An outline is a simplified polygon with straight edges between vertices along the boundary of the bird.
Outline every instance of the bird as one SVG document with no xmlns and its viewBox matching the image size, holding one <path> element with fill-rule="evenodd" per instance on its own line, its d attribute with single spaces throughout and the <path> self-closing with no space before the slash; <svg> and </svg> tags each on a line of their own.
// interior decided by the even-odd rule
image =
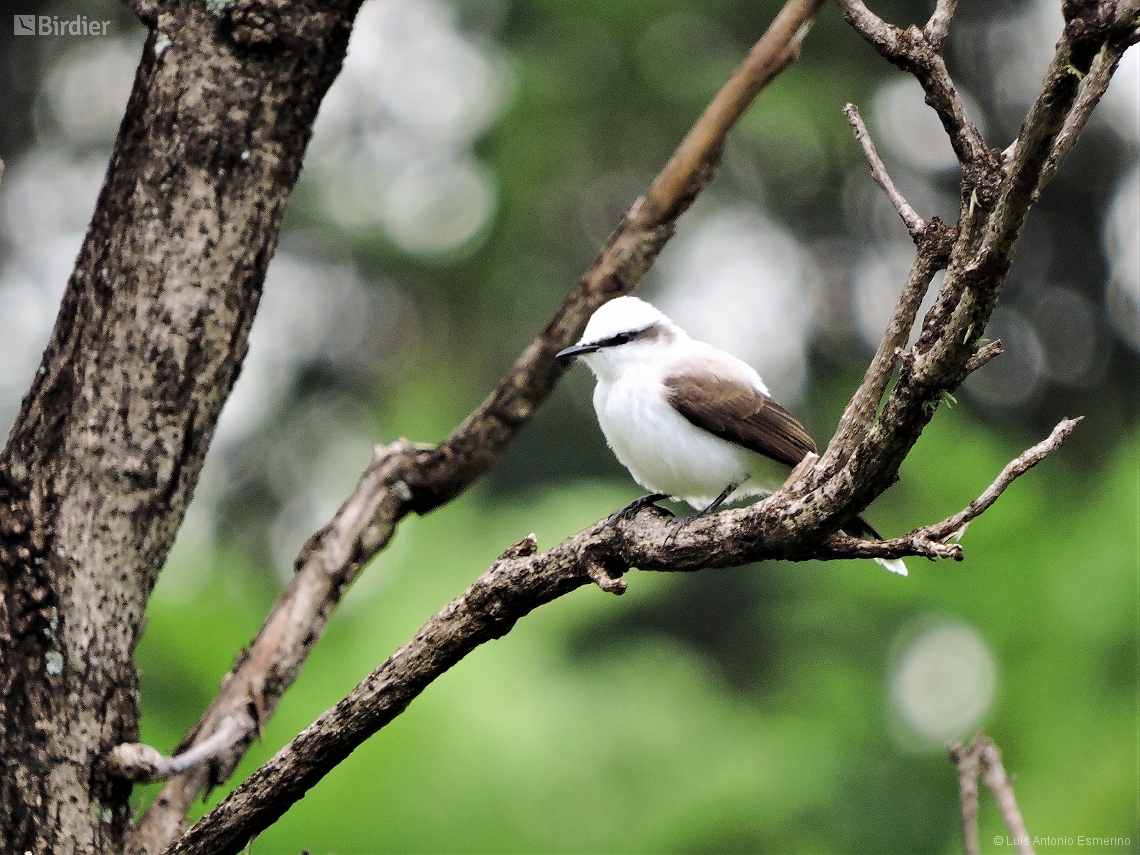
<svg viewBox="0 0 1140 855">
<path fill-rule="evenodd" d="M 817 446 L 802 424 L 774 400 L 757 371 L 742 360 L 712 345 L 694 339 L 653 305 L 633 296 L 619 296 L 602 305 L 592 314 L 579 341 L 556 354 L 560 360 L 580 358 L 597 378 L 592 400 L 600 426 L 615 457 L 649 493 L 614 517 L 666 498 L 686 502 L 704 516 L 729 503 L 770 494 L 766 484 L 775 463 L 794 468 Z M 860 515 L 845 522 L 841 529 L 853 536 L 882 538 Z M 902 559 L 875 558 L 875 562 L 900 575 L 908 575 Z M 670 533 L 669 540 L 689 517 L 679 521 Z"/>
</svg>

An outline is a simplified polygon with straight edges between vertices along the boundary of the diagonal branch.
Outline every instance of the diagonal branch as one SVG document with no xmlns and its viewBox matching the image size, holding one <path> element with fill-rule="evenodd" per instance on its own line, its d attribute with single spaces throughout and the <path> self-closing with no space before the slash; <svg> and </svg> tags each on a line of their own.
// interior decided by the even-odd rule
<svg viewBox="0 0 1140 855">
<path fill-rule="evenodd" d="M 259 725 L 271 715 L 284 691 L 292 684 L 340 599 L 366 563 L 387 545 L 399 521 L 410 512 L 425 513 L 457 496 L 494 465 L 512 439 L 551 392 L 564 370 L 554 354 L 578 339 L 591 313 L 602 303 L 633 288 L 672 233 L 677 218 L 713 178 L 727 132 L 763 87 L 798 56 L 802 39 L 824 0 L 788 0 L 774 22 L 706 109 L 644 197 L 634 205 L 571 294 L 482 405 L 440 447 L 421 447 L 402 441 L 378 451 L 353 492 L 326 526 L 311 537 L 295 561 L 296 575 L 279 597 L 256 638 L 223 680 L 219 694 L 180 746 L 181 752 L 207 739 L 238 712 L 253 711 L 246 718 Z M 253 723 L 225 754 L 170 781 L 136 826 L 127 849 L 134 853 L 158 852 L 178 836 L 190 805 L 201 791 L 228 778 L 257 733 Z"/>
<path fill-rule="evenodd" d="M 533 534 L 508 549 L 463 595 L 438 613 L 410 641 L 376 669 L 351 694 L 319 718 L 234 791 L 167 851 L 167 855 L 234 853 L 273 822 L 366 739 L 399 715 L 424 688 L 482 643 L 506 634 L 520 618 L 542 605 L 591 582 L 619 594 L 625 589 L 621 577 L 634 566 L 644 571 L 689 572 L 774 559 L 926 556 L 962 558 L 961 545 L 940 543 L 935 537 L 951 523 L 983 513 L 1014 479 L 1058 448 L 1077 421 L 1064 421 L 1045 442 L 1033 447 L 1004 469 L 999 479 L 961 514 L 906 537 L 879 543 L 837 535 L 812 543 L 798 516 L 789 512 L 790 500 L 782 491 L 753 506 L 693 519 L 665 546 L 674 520 L 659 508 L 649 507 L 615 522 L 601 521 L 540 554 Z"/>
<path fill-rule="evenodd" d="M 1057 137 L 1042 169 L 1037 189 L 1039 193 L 1052 179 L 1069 153 L 1087 124 L 1095 107 L 1103 96 L 1129 44 L 1122 42 L 1108 44 L 1098 53 L 1082 83 L 1080 93 L 1060 132 Z"/>
<path fill-rule="evenodd" d="M 944 541 L 991 507 L 1011 483 L 1061 447 L 1083 417 L 1062 420 L 1054 429 L 1049 437 L 1027 450 L 1017 458 L 1006 465 L 998 477 L 983 494 L 973 501 L 962 511 L 938 524 L 920 530 L 933 540 Z"/>
<path fill-rule="evenodd" d="M 1068 67 L 1087 70 L 1097 49 L 1121 30 L 1083 20 L 1068 23 L 1041 95 L 1027 117 L 1010 169 L 1003 171 L 968 118 L 938 51 L 916 27 L 903 32 L 880 21 L 858 0 L 837 0 L 846 15 L 892 62 L 915 73 L 952 139 L 963 169 L 962 218 L 957 229 L 940 226 L 923 242 L 889 331 L 825 456 L 791 487 L 751 507 L 691 521 L 667 548 L 662 545 L 671 523 L 651 508 L 614 525 L 599 524 L 539 555 L 530 539 L 516 546 L 356 690 L 253 775 L 172 848 L 172 852 L 232 851 L 276 818 L 362 740 L 397 715 L 424 686 L 483 641 L 503 634 L 532 609 L 591 581 L 616 592 L 627 569 L 682 571 L 758 560 L 917 555 L 959 558 L 962 547 L 944 541 L 981 512 L 1028 466 L 1015 467 L 961 514 L 907 537 L 881 543 L 851 540 L 833 532 L 893 483 L 899 467 L 945 395 L 960 383 L 968 368 L 998 352 L 978 345 L 1002 287 L 1016 241 L 1034 197 L 1027 178 L 1042 166 L 1078 94 Z M 490 419 L 486 433 L 436 450 L 391 447 L 374 466 L 391 468 L 375 476 L 379 498 L 352 518 L 364 521 L 362 530 L 346 540 L 335 521 L 312 541 L 298 561 L 304 575 L 310 560 L 322 555 L 331 563 L 315 565 L 337 581 L 337 597 L 366 558 L 383 545 L 400 515 L 432 508 L 466 485 L 444 477 L 449 471 L 482 472 L 497 457 L 496 437 L 510 434 L 544 395 L 525 385 L 517 396 L 511 389 L 496 394 L 456 434 Z M 653 192 L 636 204 L 605 251 L 636 259 L 635 266 L 589 272 L 580 287 L 589 290 L 571 319 L 558 314 L 522 360 L 534 359 L 532 379 L 540 385 L 543 365 L 555 379 L 559 369 L 550 362 L 554 340 L 572 341 L 592 307 L 633 284 L 667 236 L 675 208 L 656 202 Z M 940 268 L 948 270 L 937 304 L 926 317 L 921 339 L 901 363 L 897 382 L 879 415 L 878 406 L 922 295 Z M 693 172 L 679 199 L 682 207 L 707 179 L 719 153 L 720 140 Z M 252 681 L 275 672 L 255 670 L 236 692 L 243 704 L 275 696 Z M 270 621 L 262 633 L 288 632 L 291 624 Z M 340 572 L 331 555 L 346 556 L 350 572 Z M 801 26 L 788 36 L 798 42 Z M 948 16 L 952 3 L 938 7 Z"/>
<path fill-rule="evenodd" d="M 848 120 L 869 164 L 873 178 L 883 190 L 902 219 L 911 235 L 917 240 L 920 234 L 927 227 L 927 221 L 923 219 L 898 190 L 878 153 L 870 134 L 857 108 L 850 103 L 845 106 L 843 111 Z"/>
<path fill-rule="evenodd" d="M 1004 172 L 996 156 L 987 152 L 983 161 L 971 163 L 959 152 L 962 167 L 962 213 L 950 247 L 946 276 L 934 305 L 924 320 L 921 336 L 899 368 L 898 379 L 880 411 L 874 393 L 883 387 L 896 353 L 886 338 L 818 466 L 805 478 L 800 502 L 807 506 L 819 503 L 821 496 L 839 503 L 847 515 L 860 512 L 897 478 L 900 465 L 944 399 L 975 368 L 998 351 L 982 343 L 985 329 L 1002 289 L 1022 229 L 1035 198 L 1036 180 L 1077 98 L 1079 79 L 1104 45 L 1133 38 L 1135 24 L 1109 0 L 1082 5 L 1079 15 L 1069 19 L 1039 94 L 1024 121 L 1014 156 Z M 937 91 L 953 89 L 953 82 L 935 65 L 935 90 L 921 72 L 930 46 L 909 32 L 883 48 L 901 65 L 914 68 L 933 105 Z M 837 0 L 857 27 L 891 31 L 858 0 Z M 931 250 L 920 246 L 910 279 L 922 281 L 932 265 Z"/>
</svg>

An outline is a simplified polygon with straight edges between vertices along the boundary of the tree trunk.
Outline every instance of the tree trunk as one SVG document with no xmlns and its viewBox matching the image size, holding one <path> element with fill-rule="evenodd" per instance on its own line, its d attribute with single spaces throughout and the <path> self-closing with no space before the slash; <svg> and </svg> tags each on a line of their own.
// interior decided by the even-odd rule
<svg viewBox="0 0 1140 855">
<path fill-rule="evenodd" d="M 237 376 L 266 270 L 321 98 L 340 68 L 358 1 L 286 5 L 275 0 L 197 1 L 137 8 L 151 28 L 96 211 L 66 291 L 49 346 L 0 459 L 0 852 L 100 853 L 122 850 L 129 819 L 129 785 L 105 775 L 100 760 L 113 745 L 138 739 L 138 677 L 131 658 L 143 627 L 145 605 L 189 503 L 222 406 Z"/>
</svg>

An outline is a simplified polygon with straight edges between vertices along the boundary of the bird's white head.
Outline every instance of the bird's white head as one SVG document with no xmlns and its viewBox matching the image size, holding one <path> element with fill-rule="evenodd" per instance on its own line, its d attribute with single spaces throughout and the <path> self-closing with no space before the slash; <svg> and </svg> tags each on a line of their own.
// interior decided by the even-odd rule
<svg viewBox="0 0 1140 855">
<path fill-rule="evenodd" d="M 579 342 L 559 353 L 558 358 L 580 356 L 598 379 L 612 379 L 618 372 L 638 362 L 657 358 L 660 350 L 687 336 L 670 319 L 649 303 L 631 296 L 623 296 L 614 299 L 598 308 L 590 319 Z"/>
</svg>

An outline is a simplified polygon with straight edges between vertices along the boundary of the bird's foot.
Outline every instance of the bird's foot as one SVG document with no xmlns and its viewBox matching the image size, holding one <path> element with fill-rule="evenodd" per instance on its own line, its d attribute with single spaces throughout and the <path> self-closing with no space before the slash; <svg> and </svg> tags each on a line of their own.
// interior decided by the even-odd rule
<svg viewBox="0 0 1140 855">
<path fill-rule="evenodd" d="M 679 518 L 671 525 L 663 542 L 663 547 L 668 548 L 671 542 L 680 530 L 691 520 L 700 514 L 693 516 L 688 516 Z"/>
<path fill-rule="evenodd" d="M 691 520 L 701 518 L 716 512 L 739 486 L 735 481 L 728 485 L 714 501 L 698 513 L 678 519 L 670 528 L 663 543 L 663 547 L 668 547 L 670 543 L 683 526 Z"/>
<path fill-rule="evenodd" d="M 635 514 L 643 508 L 647 506 L 652 505 L 658 501 L 669 498 L 668 494 L 658 493 L 652 493 L 639 498 L 611 514 L 606 521 L 603 528 L 607 528 Z M 667 513 L 672 514 L 668 509 L 661 508 Z"/>
</svg>

